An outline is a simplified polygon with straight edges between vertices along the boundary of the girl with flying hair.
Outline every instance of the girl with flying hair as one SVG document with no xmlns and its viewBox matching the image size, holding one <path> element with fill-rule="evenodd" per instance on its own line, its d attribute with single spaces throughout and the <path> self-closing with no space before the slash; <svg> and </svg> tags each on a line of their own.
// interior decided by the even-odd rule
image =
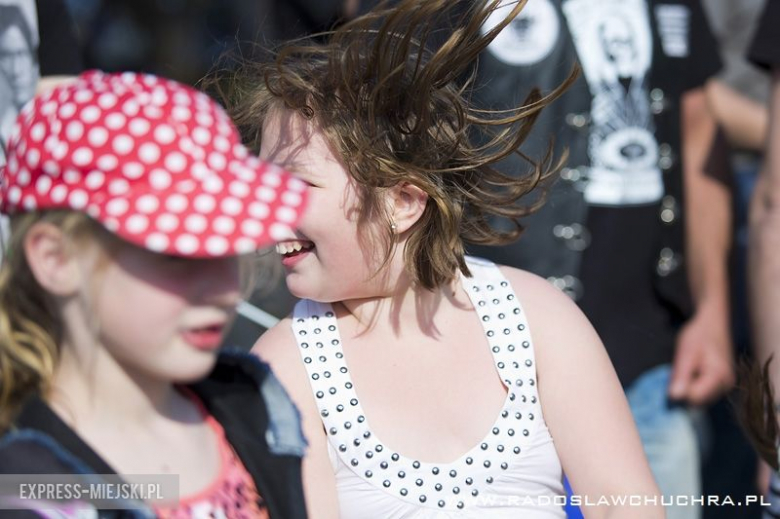
<svg viewBox="0 0 780 519">
<path fill-rule="evenodd" d="M 572 301 L 537 276 L 464 255 L 467 243 L 500 244 L 517 238 L 523 230 L 519 220 L 536 208 L 522 197 L 536 194 L 561 164 L 549 155 L 529 164 L 528 174 L 518 180 L 493 169 L 496 162 L 517 151 L 539 111 L 562 93 L 567 83 L 545 97 L 535 94 L 514 110 L 498 113 L 480 111 L 469 105 L 467 88 L 459 82 L 470 63 L 519 12 L 524 2 L 503 4 L 497 1 L 407 0 L 383 5 L 333 31 L 323 45 L 298 40 L 280 48 L 274 62 L 245 65 L 227 93 L 234 117 L 262 158 L 282 165 L 310 185 L 310 205 L 298 229 L 276 243 L 291 293 L 301 298 L 292 315 L 262 336 L 253 351 L 271 364 L 301 411 L 309 448 L 304 460 L 304 484 L 309 512 L 312 518 L 562 518 L 563 470 L 577 493 L 602 506 L 584 506 L 585 517 L 664 517 L 655 485 L 618 380 L 597 335 Z M 504 20 L 493 29 L 484 30 L 486 18 L 500 12 Z M 490 225 L 494 217 L 512 223 L 499 232 Z M 607 506 L 599 499 L 626 499 L 624 506 Z"/>
</svg>

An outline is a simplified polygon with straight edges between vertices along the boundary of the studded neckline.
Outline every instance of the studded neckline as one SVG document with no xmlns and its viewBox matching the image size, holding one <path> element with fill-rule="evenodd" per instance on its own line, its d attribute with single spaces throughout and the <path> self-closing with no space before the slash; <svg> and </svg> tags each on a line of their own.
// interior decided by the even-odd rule
<svg viewBox="0 0 780 519">
<path fill-rule="evenodd" d="M 533 350 L 524 314 L 511 287 L 494 264 L 474 263 L 469 268 L 482 274 L 471 278 L 462 277 L 462 284 L 480 318 L 496 367 L 507 392 L 503 405 L 491 428 L 477 444 L 454 460 L 446 463 L 426 462 L 405 456 L 384 444 L 371 429 L 350 377 L 335 314 L 331 305 L 307 301 L 298 302 L 294 313 L 293 328 L 330 444 L 345 465 L 375 486 L 406 500 L 441 509 L 459 509 L 465 506 L 464 496 L 477 497 L 482 488 L 491 484 L 514 463 L 522 458 L 521 454 L 529 445 L 541 415 L 537 389 Z"/>
</svg>

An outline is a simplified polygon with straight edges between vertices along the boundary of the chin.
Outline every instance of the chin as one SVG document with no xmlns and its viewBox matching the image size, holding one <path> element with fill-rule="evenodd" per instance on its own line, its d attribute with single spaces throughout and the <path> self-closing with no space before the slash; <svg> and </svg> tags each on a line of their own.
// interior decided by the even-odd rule
<svg viewBox="0 0 780 519">
<path fill-rule="evenodd" d="M 285 280 L 288 291 L 295 297 L 301 299 L 317 300 L 314 293 L 312 283 L 306 281 L 305 277 L 299 275 L 294 273 L 288 273 Z"/>
<path fill-rule="evenodd" d="M 168 375 L 171 381 L 177 384 L 189 384 L 197 382 L 207 377 L 211 372 L 216 364 L 216 353 L 209 358 L 191 359 L 178 363 L 175 369 L 171 370 Z"/>
</svg>

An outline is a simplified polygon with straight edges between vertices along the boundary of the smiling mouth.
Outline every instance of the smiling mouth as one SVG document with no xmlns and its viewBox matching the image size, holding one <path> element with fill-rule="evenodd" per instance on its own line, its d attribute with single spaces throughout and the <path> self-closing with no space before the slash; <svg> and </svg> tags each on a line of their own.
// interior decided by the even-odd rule
<svg viewBox="0 0 780 519">
<path fill-rule="evenodd" d="M 276 244 L 276 252 L 284 257 L 292 257 L 311 251 L 315 247 L 313 242 L 305 240 L 290 240 L 282 242 Z"/>
</svg>

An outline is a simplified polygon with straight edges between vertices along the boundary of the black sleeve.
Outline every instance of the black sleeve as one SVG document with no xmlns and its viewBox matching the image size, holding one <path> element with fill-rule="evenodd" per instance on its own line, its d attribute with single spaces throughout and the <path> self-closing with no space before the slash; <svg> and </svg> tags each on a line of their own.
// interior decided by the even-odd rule
<svg viewBox="0 0 780 519">
<path fill-rule="evenodd" d="M 763 13 L 760 19 L 758 27 L 752 43 L 748 53 L 748 59 L 757 65 L 766 69 L 773 68 L 780 68 L 780 0 L 767 0 Z"/>
<path fill-rule="evenodd" d="M 53 75 L 75 75 L 83 71 L 83 64 L 81 48 L 76 36 L 75 25 L 63 0 L 36 0 L 40 40 L 39 53 L 40 72 L 42 77 Z"/>
<path fill-rule="evenodd" d="M 683 3 L 690 8 L 690 54 L 686 69 L 684 91 L 700 87 L 710 78 L 719 72 L 722 66 L 722 62 L 718 51 L 719 47 L 716 39 L 712 32 L 700 1 L 696 0 L 689 0 Z"/>
</svg>

